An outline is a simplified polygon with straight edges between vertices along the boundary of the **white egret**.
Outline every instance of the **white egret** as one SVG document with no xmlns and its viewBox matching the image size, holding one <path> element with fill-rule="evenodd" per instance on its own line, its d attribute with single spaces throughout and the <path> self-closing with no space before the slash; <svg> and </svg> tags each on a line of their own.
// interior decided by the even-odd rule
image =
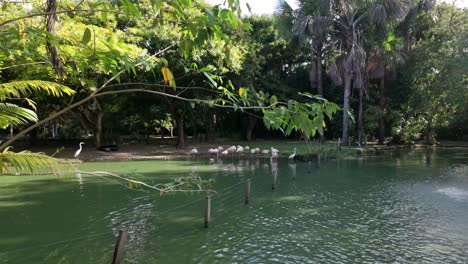
<svg viewBox="0 0 468 264">
<path fill-rule="evenodd" d="M 278 157 L 278 152 L 274 152 L 270 153 L 272 154 L 270 159 L 273 160 L 273 159 L 277 159 Z"/>
<path fill-rule="evenodd" d="M 234 151 L 236 151 L 237 147 L 236 149 L 236 146 L 232 145 L 234 146 L 229 147 L 227 150 L 231 152 Z"/>
<path fill-rule="evenodd" d="M 215 148 L 216 149 L 210 149 L 213 150 L 209 153 L 213 154 L 217 154 L 216 155 L 217 158 L 219 154 L 219 149 Z"/>
<path fill-rule="evenodd" d="M 296 146 L 294 149 L 294 153 L 289 156 L 288 159 L 294 159 L 296 155 Z"/>
<path fill-rule="evenodd" d="M 250 148 L 249 146 L 245 146 L 244 148 L 247 152 L 248 150 L 249 152 Z"/>
<path fill-rule="evenodd" d="M 225 151 L 221 152 L 221 155 L 228 155 L 229 153 L 229 151 L 227 150 L 223 150 Z"/>
<path fill-rule="evenodd" d="M 188 153 L 193 154 L 197 154 L 198 152 L 199 151 L 195 148 L 193 149 Z"/>
<path fill-rule="evenodd" d="M 279 150 L 272 147 L 270 148 L 271 150 L 271 152 L 278 152 L 279 154 Z"/>
<path fill-rule="evenodd" d="M 250 153 L 251 151 L 251 154 L 255 154 L 256 153 L 256 149 L 251 149 Z"/>
<path fill-rule="evenodd" d="M 80 154 L 82 150 L 82 145 L 86 143 L 83 142 L 80 142 L 79 145 L 79 149 L 75 152 L 74 157 L 77 158 Z"/>
<path fill-rule="evenodd" d="M 241 146 L 239 146 L 236 150 L 237 153 L 240 153 L 244 151 L 244 148 Z"/>
<path fill-rule="evenodd" d="M 269 150 L 262 150 L 261 153 L 264 154 L 268 154 L 269 152 Z"/>
<path fill-rule="evenodd" d="M 224 147 L 223 146 L 219 146 L 216 148 L 220 151 L 224 150 Z"/>
</svg>

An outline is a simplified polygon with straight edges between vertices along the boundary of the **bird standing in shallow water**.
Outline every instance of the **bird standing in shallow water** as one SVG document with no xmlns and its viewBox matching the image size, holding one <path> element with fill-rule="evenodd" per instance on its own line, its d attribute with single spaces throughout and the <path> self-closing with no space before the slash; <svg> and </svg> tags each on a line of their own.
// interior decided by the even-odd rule
<svg viewBox="0 0 468 264">
<path fill-rule="evenodd" d="M 289 156 L 288 159 L 293 160 L 294 160 L 294 159 L 296 155 L 296 146 L 294 149 L 294 153 Z"/>
<path fill-rule="evenodd" d="M 272 152 L 271 155 L 272 153 L 270 160 L 277 159 L 278 157 L 278 152 Z"/>
<path fill-rule="evenodd" d="M 74 157 L 77 158 L 80 154 L 82 150 L 82 145 L 86 143 L 83 142 L 80 142 L 79 145 L 79 149 L 75 152 Z"/>
</svg>

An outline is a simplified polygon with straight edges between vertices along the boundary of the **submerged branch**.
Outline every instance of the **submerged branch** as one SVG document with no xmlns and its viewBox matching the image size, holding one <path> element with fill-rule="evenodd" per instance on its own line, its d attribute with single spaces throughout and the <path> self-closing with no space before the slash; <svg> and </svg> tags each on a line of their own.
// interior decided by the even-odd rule
<svg viewBox="0 0 468 264">
<path fill-rule="evenodd" d="M 179 187 L 189 184 L 187 183 L 182 183 L 178 184 L 168 187 L 164 184 L 161 184 L 151 185 L 147 183 L 141 181 L 135 180 L 130 179 L 113 173 L 102 171 L 87 172 L 85 171 L 78 171 L 78 173 L 89 175 L 98 176 L 102 177 L 103 176 L 109 176 L 117 178 L 125 181 L 144 186 L 151 189 L 158 191 L 162 194 L 164 193 L 175 192 L 199 192 L 216 193 L 216 191 L 207 189 L 175 189 L 175 187 Z"/>
</svg>

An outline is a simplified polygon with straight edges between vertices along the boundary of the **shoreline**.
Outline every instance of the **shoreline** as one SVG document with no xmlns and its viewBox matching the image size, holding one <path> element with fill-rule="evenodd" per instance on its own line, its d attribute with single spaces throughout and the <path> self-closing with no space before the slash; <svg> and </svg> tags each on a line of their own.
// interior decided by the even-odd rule
<svg viewBox="0 0 468 264">
<path fill-rule="evenodd" d="M 189 145 L 183 149 L 179 149 L 173 146 L 133 145 L 124 145 L 117 151 L 111 151 L 107 152 L 94 149 L 88 149 L 81 154 L 79 158 L 80 162 L 100 162 L 123 161 L 165 160 L 171 160 L 193 158 L 212 158 L 217 157 L 208 153 L 208 149 L 215 147 L 216 143 L 201 143 L 199 144 L 193 144 Z M 331 148 L 325 149 L 325 156 L 330 150 L 338 156 L 332 155 L 328 158 L 339 158 L 366 156 L 373 156 L 395 151 L 415 149 L 439 149 L 468 148 L 468 144 L 444 144 L 432 146 L 428 145 L 395 145 L 391 146 L 383 145 L 369 145 L 366 147 L 360 148 L 356 146 L 344 147 L 339 151 L 333 148 L 333 143 Z M 241 154 L 233 153 L 224 157 L 228 158 L 235 157 L 254 158 L 252 157 L 265 159 L 270 158 L 270 154 L 257 154 L 245 153 Z M 66 148 L 55 156 L 59 158 L 73 159 L 74 149 Z M 303 160 L 304 156 L 310 155 L 317 156 L 318 153 L 307 154 L 303 153 L 297 153 L 298 160 Z M 283 158 L 288 157 L 290 153 L 286 151 L 280 151 L 279 158 Z M 304 144 L 300 142 L 274 142 L 278 144 Z M 194 155 L 188 153 L 192 148 L 197 148 L 199 152 Z M 244 142 L 235 142 L 245 145 L 250 143 Z M 51 152 L 51 149 L 44 152 Z M 228 145 L 224 142 L 223 146 Z"/>
</svg>

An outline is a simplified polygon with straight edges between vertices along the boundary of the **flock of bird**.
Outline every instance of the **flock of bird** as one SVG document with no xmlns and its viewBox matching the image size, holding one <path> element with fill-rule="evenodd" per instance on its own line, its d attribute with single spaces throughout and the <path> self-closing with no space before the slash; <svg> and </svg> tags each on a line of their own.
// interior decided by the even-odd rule
<svg viewBox="0 0 468 264">
<path fill-rule="evenodd" d="M 236 146 L 232 145 L 225 150 L 223 146 L 219 146 L 216 148 L 210 148 L 208 151 L 209 154 L 216 155 L 218 158 L 219 154 L 224 156 L 235 153 L 240 154 L 245 153 L 258 154 L 262 154 L 267 155 L 271 152 L 271 159 L 277 159 L 279 155 L 279 150 L 273 147 L 269 149 L 252 148 L 251 150 L 249 146 L 244 147 L 239 145 Z M 80 154 L 82 150 L 82 146 L 85 142 L 79 142 L 79 149 L 75 152 L 74 157 L 77 158 Z M 294 161 L 296 154 L 296 148 L 294 148 L 294 153 L 287 158 Z M 199 153 L 196 147 L 188 153 L 194 155 Z"/>
<path fill-rule="evenodd" d="M 271 159 L 277 159 L 279 155 L 279 150 L 273 147 L 269 149 L 252 148 L 252 149 L 248 146 L 233 145 L 225 149 L 223 146 L 219 146 L 216 148 L 210 148 L 208 151 L 209 154 L 219 156 L 219 155 L 226 156 L 230 154 L 241 154 L 245 153 L 256 154 L 262 154 L 267 155 L 271 153 Z M 296 148 L 294 148 L 294 153 L 287 157 L 291 160 L 295 159 L 296 153 Z M 196 147 L 188 153 L 194 155 L 199 153 L 199 152 Z"/>
</svg>

